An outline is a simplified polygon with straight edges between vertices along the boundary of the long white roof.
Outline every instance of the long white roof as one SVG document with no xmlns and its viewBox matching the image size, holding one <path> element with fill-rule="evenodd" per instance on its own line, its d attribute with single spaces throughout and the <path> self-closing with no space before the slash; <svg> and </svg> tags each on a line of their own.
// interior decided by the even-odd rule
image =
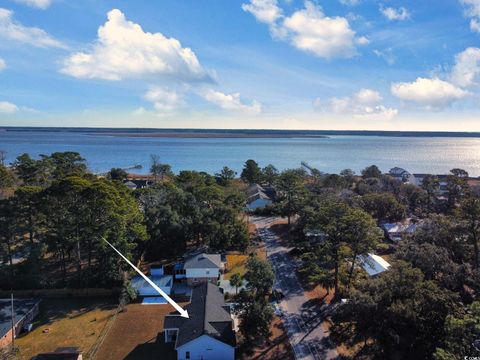
<svg viewBox="0 0 480 360">
<path fill-rule="evenodd" d="M 360 257 L 360 263 L 363 269 L 367 272 L 369 276 L 374 276 L 388 270 L 391 265 L 385 260 L 381 257 L 370 252 L 368 255 Z"/>
</svg>

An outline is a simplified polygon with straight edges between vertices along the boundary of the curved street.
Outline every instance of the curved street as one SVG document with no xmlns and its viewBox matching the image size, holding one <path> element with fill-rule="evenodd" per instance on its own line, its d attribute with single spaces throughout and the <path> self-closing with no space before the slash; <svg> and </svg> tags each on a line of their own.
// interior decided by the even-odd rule
<svg viewBox="0 0 480 360">
<path fill-rule="evenodd" d="M 279 306 L 282 312 L 282 319 L 294 353 L 295 359 L 300 360 L 321 360 L 336 359 L 338 355 L 327 334 L 321 326 L 322 320 L 333 310 L 329 305 L 318 306 L 306 297 L 303 289 L 296 275 L 296 264 L 288 254 L 290 249 L 283 246 L 280 239 L 269 227 L 279 218 L 267 217 L 253 217 L 249 220 L 256 225 L 259 235 L 266 245 L 267 257 L 273 267 L 276 279 L 274 289 L 284 293 L 284 298 L 279 301 Z"/>
</svg>

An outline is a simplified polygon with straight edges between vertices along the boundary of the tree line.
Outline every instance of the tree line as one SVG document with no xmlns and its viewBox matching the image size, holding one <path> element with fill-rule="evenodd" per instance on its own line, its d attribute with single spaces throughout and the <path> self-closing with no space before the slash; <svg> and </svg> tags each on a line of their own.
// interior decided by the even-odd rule
<svg viewBox="0 0 480 360">
<path fill-rule="evenodd" d="M 121 271 L 126 269 L 101 239 L 104 238 L 133 260 L 171 260 L 182 255 L 188 246 L 206 246 L 219 251 L 229 249 L 244 250 L 248 245 L 248 235 L 246 225 L 242 219 L 242 212 L 245 201 L 240 190 L 229 182 L 223 182 L 214 176 L 202 172 L 184 171 L 174 176 L 169 166 L 160 163 L 158 157 L 152 156 L 152 167 L 153 185 L 144 189 L 130 190 L 123 183 L 127 175 L 125 170 L 114 168 L 103 178 L 89 172 L 84 158 L 76 152 L 59 152 L 34 159 L 27 154 L 19 155 L 10 167 L 0 163 L 0 262 L 0 280 L 1 288 L 40 288 L 102 286 L 112 287 L 121 283 Z"/>
<path fill-rule="evenodd" d="M 366 358 L 455 359 L 479 354 L 480 326 L 479 308 L 480 278 L 479 248 L 480 242 L 480 192 L 477 186 L 469 186 L 469 174 L 461 169 L 453 169 L 442 180 L 446 185 L 441 189 L 439 176 L 427 174 L 419 186 L 402 181 L 380 171 L 377 166 L 373 165 L 356 174 L 347 168 L 338 174 L 323 173 L 315 169 L 291 169 L 276 173 L 268 182 L 274 185 L 277 192 L 277 201 L 267 209 L 267 213 L 287 216 L 291 235 L 301 259 L 300 275 L 313 286 L 320 285 L 333 294 L 336 302 L 344 299 L 333 317 L 332 337 L 339 342 L 345 341 L 362 342 L 363 346 L 359 355 Z M 418 225 L 416 232 L 396 244 L 389 242 L 380 227 L 383 223 L 407 220 Z M 371 278 L 361 271 L 360 259 L 369 253 L 386 255 L 391 265 L 388 271 Z M 268 184 L 257 164 L 253 160 L 245 165 L 242 175 L 247 181 Z M 305 236 L 308 232 L 318 235 L 315 242 Z"/>
</svg>

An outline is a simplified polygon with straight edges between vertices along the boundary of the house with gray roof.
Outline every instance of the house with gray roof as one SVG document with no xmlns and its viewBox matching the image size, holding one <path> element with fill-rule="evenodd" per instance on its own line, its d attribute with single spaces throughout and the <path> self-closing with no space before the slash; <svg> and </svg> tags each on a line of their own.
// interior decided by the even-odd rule
<svg viewBox="0 0 480 360">
<path fill-rule="evenodd" d="M 263 208 L 267 206 L 272 204 L 275 194 L 274 188 L 269 188 L 263 187 L 258 184 L 253 184 L 246 189 L 247 205 L 247 209 L 250 211 L 257 209 Z"/>
<path fill-rule="evenodd" d="M 219 278 L 220 274 L 224 267 L 220 254 L 213 254 L 199 253 L 191 256 L 186 259 L 183 265 L 185 276 L 189 285 L 193 285 L 202 282 L 211 282 L 216 284 Z"/>
<path fill-rule="evenodd" d="M 34 318 L 38 315 L 40 300 L 36 299 L 15 299 L 13 303 L 14 323 L 14 335 L 15 337 L 21 333 L 24 329 L 28 330 L 30 325 L 33 321 Z M 11 299 L 0 299 L 0 349 L 10 344 L 12 337 L 12 314 Z"/>
<path fill-rule="evenodd" d="M 219 360 L 233 360 L 235 356 L 236 336 L 230 311 L 230 307 L 225 304 L 224 296 L 220 289 L 215 285 L 208 282 L 196 285 L 193 289 L 191 302 L 186 307 L 190 318 L 184 318 L 176 314 L 167 315 L 164 322 L 165 338 L 165 343 L 174 343 L 178 360 L 198 359 Z"/>
</svg>

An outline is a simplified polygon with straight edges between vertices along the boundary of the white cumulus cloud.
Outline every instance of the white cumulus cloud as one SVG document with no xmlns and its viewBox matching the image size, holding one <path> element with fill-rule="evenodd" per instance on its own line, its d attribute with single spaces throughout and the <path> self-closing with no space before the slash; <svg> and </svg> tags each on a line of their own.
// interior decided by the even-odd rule
<svg viewBox="0 0 480 360">
<path fill-rule="evenodd" d="M 87 51 L 74 53 L 63 61 L 62 72 L 77 78 L 115 80 L 156 75 L 170 77 L 183 81 L 210 81 L 210 77 L 201 65 L 194 52 L 189 48 L 185 47 L 176 39 L 167 37 L 161 33 L 153 33 L 145 32 L 140 25 L 127 20 L 122 12 L 116 8 L 108 12 L 108 21 L 98 29 L 98 38 Z"/>
<path fill-rule="evenodd" d="M 262 109 L 262 105 L 258 102 L 254 100 L 250 104 L 246 104 L 242 102 L 239 93 L 227 94 L 217 91 L 209 89 L 200 94 L 204 99 L 226 110 L 237 111 L 254 114 L 261 113 Z"/>
<path fill-rule="evenodd" d="M 466 14 L 471 17 L 480 17 L 480 0 L 460 0 L 460 3 L 464 6 L 466 10 Z"/>
<path fill-rule="evenodd" d="M 18 111 L 20 111 L 19 110 L 18 106 L 12 103 L 5 101 L 0 101 L 0 113 L 3 113 L 12 114 Z"/>
<path fill-rule="evenodd" d="M 354 96 L 354 98 L 358 103 L 368 105 L 378 103 L 383 100 L 383 99 L 379 92 L 374 90 L 368 89 L 361 89 L 361 90 L 357 92 Z"/>
<path fill-rule="evenodd" d="M 408 10 L 404 7 L 401 7 L 397 9 L 390 7 L 385 7 L 381 6 L 380 8 L 380 12 L 382 13 L 384 17 L 391 21 L 396 20 L 401 21 L 406 20 L 410 18 L 410 14 Z"/>
<path fill-rule="evenodd" d="M 469 93 L 449 82 L 438 78 L 419 78 L 412 82 L 402 82 L 392 84 L 391 89 L 392 94 L 402 100 L 416 103 L 428 108 L 442 108 L 456 101 L 467 97 Z"/>
<path fill-rule="evenodd" d="M 54 38 L 42 29 L 34 27 L 27 27 L 14 20 L 12 11 L 4 8 L 0 8 L 0 37 L 9 40 L 17 42 L 24 43 L 38 47 L 50 47 L 65 48 L 66 46 Z"/>
<path fill-rule="evenodd" d="M 183 102 L 183 98 L 176 91 L 172 91 L 164 88 L 156 87 L 149 90 L 144 96 L 145 99 L 153 104 L 154 108 L 159 112 L 165 112 L 174 110 L 181 106 Z"/>
<path fill-rule="evenodd" d="M 480 32 L 480 0 L 459 0 L 460 3 L 464 6 L 465 10 L 465 15 L 470 18 L 471 18 L 470 23 L 470 29 L 475 32 Z"/>
<path fill-rule="evenodd" d="M 278 5 L 277 1 L 267 0 L 250 0 L 250 3 L 241 5 L 244 10 L 253 14 L 258 21 L 268 24 L 273 37 L 287 42 L 296 48 L 322 58 L 330 59 L 335 58 L 349 58 L 357 55 L 356 46 L 368 44 L 368 39 L 364 37 L 357 37 L 355 31 L 352 30 L 347 19 L 339 16 L 333 17 L 326 16 L 321 7 L 307 0 L 303 9 L 295 11 L 289 16 L 283 15 L 283 11 Z"/>
<path fill-rule="evenodd" d="M 242 9 L 247 12 L 253 14 L 258 21 L 268 24 L 273 24 L 278 19 L 282 16 L 282 9 L 278 5 L 277 0 L 251 0 L 250 3 L 242 4 Z"/>
<path fill-rule="evenodd" d="M 53 0 L 14 0 L 18 3 L 20 3 L 28 6 L 37 8 L 42 9 L 46 9 L 51 5 L 52 1 Z"/>
<path fill-rule="evenodd" d="M 480 33 L 480 21 L 477 19 L 471 19 L 470 24 L 470 29 L 474 32 Z"/>
<path fill-rule="evenodd" d="M 383 98 L 378 91 L 367 89 L 362 89 L 350 96 L 340 98 L 336 97 L 330 99 L 324 104 L 318 97 L 314 102 L 314 106 L 324 111 L 329 111 L 338 114 L 350 115 L 355 118 L 369 120 L 392 120 L 398 113 L 398 109 L 388 107 L 382 104 Z"/>
<path fill-rule="evenodd" d="M 478 84 L 478 80 L 480 73 L 480 48 L 470 47 L 455 56 L 455 63 L 453 67 L 451 72 L 450 77 L 451 82 L 461 87 L 470 87 Z"/>
</svg>

